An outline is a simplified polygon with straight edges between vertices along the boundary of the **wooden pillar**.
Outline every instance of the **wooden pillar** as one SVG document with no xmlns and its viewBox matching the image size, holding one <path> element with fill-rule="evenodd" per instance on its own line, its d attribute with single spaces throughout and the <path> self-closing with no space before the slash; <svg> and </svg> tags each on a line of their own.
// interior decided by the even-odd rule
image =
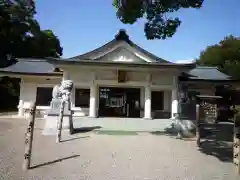
<svg viewBox="0 0 240 180">
<path fill-rule="evenodd" d="M 196 140 L 197 146 L 200 146 L 200 105 L 198 102 L 196 105 Z"/>
<path fill-rule="evenodd" d="M 62 99 L 61 103 L 59 117 L 57 127 L 57 136 L 56 141 L 58 144 L 61 140 L 62 126 L 64 113 L 65 103 L 64 99 L 63 101 Z"/>
<path fill-rule="evenodd" d="M 28 121 L 28 125 L 25 135 L 25 151 L 24 156 L 23 169 L 26 170 L 30 168 L 31 161 L 32 149 L 33 134 L 34 130 L 35 117 L 36 107 L 35 103 L 32 103 L 29 110 L 30 112 L 29 111 Z"/>
<path fill-rule="evenodd" d="M 240 174 L 240 119 L 239 112 L 236 112 L 234 118 L 234 129 L 233 146 L 233 163 L 236 165 L 237 173 Z"/>
</svg>

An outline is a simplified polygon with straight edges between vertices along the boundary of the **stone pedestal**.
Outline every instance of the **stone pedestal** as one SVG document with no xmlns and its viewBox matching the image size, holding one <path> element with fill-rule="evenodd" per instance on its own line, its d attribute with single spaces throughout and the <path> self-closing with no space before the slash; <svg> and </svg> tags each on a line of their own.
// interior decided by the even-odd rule
<svg viewBox="0 0 240 180">
<path fill-rule="evenodd" d="M 53 99 L 50 106 L 50 109 L 46 118 L 45 119 L 45 123 L 43 133 L 45 135 L 56 135 L 57 131 L 57 123 L 59 119 L 60 107 L 61 103 L 61 99 Z M 65 103 L 64 114 L 62 128 L 64 129 L 68 129 L 73 127 L 72 120 L 72 112 L 73 111 L 69 110 L 69 104 L 67 103 Z"/>
<path fill-rule="evenodd" d="M 191 120 L 181 120 L 177 118 L 177 119 L 174 120 L 173 127 L 176 132 L 181 134 L 182 137 L 189 138 L 194 137 L 195 135 L 196 124 Z"/>
</svg>

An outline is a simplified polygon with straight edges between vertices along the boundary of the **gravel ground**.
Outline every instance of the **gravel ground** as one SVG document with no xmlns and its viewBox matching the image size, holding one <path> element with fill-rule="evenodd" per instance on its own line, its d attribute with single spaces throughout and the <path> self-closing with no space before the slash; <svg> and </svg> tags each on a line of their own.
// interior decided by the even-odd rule
<svg viewBox="0 0 240 180">
<path fill-rule="evenodd" d="M 236 173 L 234 166 L 231 162 L 224 162 L 211 155 L 207 155 L 198 151 L 193 141 L 188 141 L 178 140 L 168 136 L 162 135 L 141 134 L 137 135 L 123 136 L 98 135 L 94 133 L 87 133 L 70 136 L 64 132 L 63 135 L 64 142 L 56 145 L 54 136 L 45 136 L 41 135 L 41 122 L 37 121 L 34 137 L 32 162 L 30 171 L 22 172 L 22 166 L 24 146 L 24 134 L 26 126 L 26 120 L 13 119 L 0 119 L 0 180 L 11 180 L 30 179 L 38 180 L 42 179 L 51 180 L 55 179 L 60 180 L 111 180 L 132 180 L 193 180 L 233 180 L 238 179 Z"/>
</svg>

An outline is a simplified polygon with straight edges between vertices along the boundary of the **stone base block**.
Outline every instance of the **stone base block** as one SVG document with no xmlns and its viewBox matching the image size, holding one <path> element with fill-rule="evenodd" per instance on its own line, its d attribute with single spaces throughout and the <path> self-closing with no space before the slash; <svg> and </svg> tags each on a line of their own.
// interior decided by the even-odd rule
<svg viewBox="0 0 240 180">
<path fill-rule="evenodd" d="M 56 116 L 47 116 L 45 119 L 45 123 L 43 132 L 41 133 L 44 135 L 56 135 L 57 131 L 57 126 L 58 118 L 60 117 Z M 62 130 L 66 130 L 70 128 L 71 128 L 72 125 L 72 121 L 71 116 L 67 116 L 63 117 L 63 119 Z"/>
</svg>

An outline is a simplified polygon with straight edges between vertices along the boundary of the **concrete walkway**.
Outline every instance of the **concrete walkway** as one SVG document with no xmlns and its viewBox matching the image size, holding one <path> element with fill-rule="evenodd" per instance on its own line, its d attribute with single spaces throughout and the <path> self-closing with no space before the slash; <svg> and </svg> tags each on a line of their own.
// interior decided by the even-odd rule
<svg viewBox="0 0 240 180">
<path fill-rule="evenodd" d="M 205 152 L 199 151 L 196 147 L 195 142 L 189 141 L 178 140 L 169 136 L 161 135 L 143 134 L 122 136 L 104 135 L 99 135 L 95 133 L 82 133 L 71 136 L 64 132 L 63 135 L 63 142 L 59 144 L 55 144 L 55 136 L 41 136 L 42 120 L 36 120 L 34 136 L 32 161 L 30 170 L 26 172 L 22 171 L 22 167 L 24 148 L 24 135 L 27 125 L 27 121 L 23 119 L 4 118 L 0 120 L 0 180 L 51 180 L 55 179 L 60 180 L 118 180 L 210 180 L 238 180 L 235 169 L 231 162 L 217 158 L 214 154 L 209 153 L 209 149 Z"/>
</svg>

